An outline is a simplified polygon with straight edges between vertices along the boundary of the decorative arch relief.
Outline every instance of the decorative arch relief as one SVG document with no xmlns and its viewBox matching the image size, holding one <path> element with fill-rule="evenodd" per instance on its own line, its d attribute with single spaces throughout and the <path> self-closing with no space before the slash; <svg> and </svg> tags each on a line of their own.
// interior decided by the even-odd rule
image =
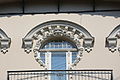
<svg viewBox="0 0 120 80">
<path fill-rule="evenodd" d="M 108 35 L 110 36 L 106 37 L 106 46 L 109 50 L 109 51 L 113 52 L 117 51 L 120 52 L 120 42 L 119 44 L 120 40 L 119 42 L 120 38 L 120 25 L 119 25 Z"/>
<path fill-rule="evenodd" d="M 35 58 L 38 63 L 44 67 L 45 67 L 45 65 L 39 57 L 41 57 L 37 54 L 40 53 L 42 45 L 51 38 L 60 37 L 67 38 L 67 39 L 75 44 L 77 48 L 78 54 L 76 59 L 73 65 L 72 63 L 71 66 L 73 66 L 77 64 L 80 60 L 82 56 L 82 54 L 84 50 L 88 52 L 88 53 L 92 50 L 94 43 L 94 37 L 92 37 L 90 33 L 84 28 L 81 26 L 71 22 L 67 21 L 55 20 L 57 21 L 52 21 L 46 22 L 40 25 L 39 25 L 31 30 L 22 40 L 23 41 L 22 48 L 24 48 L 24 49 L 26 53 L 31 53 L 29 52 L 34 51 L 35 55 Z"/>
<path fill-rule="evenodd" d="M 8 49 L 10 46 L 11 40 L 5 33 L 1 28 L 0 30 L 0 49 L 2 53 L 3 51 L 4 55 L 7 51 L 8 53 Z"/>
</svg>

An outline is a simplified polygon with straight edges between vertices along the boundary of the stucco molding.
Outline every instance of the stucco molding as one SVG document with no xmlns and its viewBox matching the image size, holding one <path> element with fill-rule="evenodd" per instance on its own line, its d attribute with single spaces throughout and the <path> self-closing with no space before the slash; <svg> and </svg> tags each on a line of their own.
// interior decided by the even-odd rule
<svg viewBox="0 0 120 80">
<path fill-rule="evenodd" d="M 120 39 L 120 25 L 119 25 L 108 35 L 110 36 L 106 37 L 106 43 L 105 47 L 106 47 L 110 50 L 108 51 L 115 52 L 117 49 L 120 53 L 120 47 L 118 43 L 118 39 Z"/>
<path fill-rule="evenodd" d="M 3 51 L 4 55 L 7 51 L 8 53 L 8 48 L 10 48 L 11 39 L 10 39 L 2 29 L 0 29 L 0 49 L 2 53 Z"/>
<path fill-rule="evenodd" d="M 79 52 L 77 57 L 74 63 L 73 65 L 72 63 L 72 66 L 77 64 L 80 60 L 82 56 L 82 54 L 84 50 L 88 52 L 90 52 L 91 51 L 94 44 L 94 37 L 91 36 L 91 35 L 86 29 L 79 25 L 72 22 L 59 20 L 54 20 L 56 21 L 49 21 L 39 25 L 30 31 L 23 39 L 23 42 L 22 49 L 23 47 L 26 53 L 30 53 L 33 50 L 35 54 L 35 58 L 41 65 L 45 67 L 45 66 L 38 56 L 39 56 L 40 50 L 42 46 L 43 45 L 48 41 L 54 38 L 54 39 L 60 37 L 60 38 L 68 40 L 75 44 L 76 48 L 77 46 L 77 51 Z"/>
</svg>

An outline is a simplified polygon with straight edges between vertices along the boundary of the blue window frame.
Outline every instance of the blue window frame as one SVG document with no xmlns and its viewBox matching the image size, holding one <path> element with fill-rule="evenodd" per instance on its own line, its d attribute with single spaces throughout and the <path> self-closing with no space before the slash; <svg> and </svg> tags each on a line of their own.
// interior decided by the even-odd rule
<svg viewBox="0 0 120 80">
<path fill-rule="evenodd" d="M 45 62 L 45 52 L 41 52 L 40 55 L 41 59 L 43 62 L 44 64 Z"/>
<path fill-rule="evenodd" d="M 52 42 L 48 42 L 48 43 L 44 45 L 42 49 L 58 49 L 71 48 L 75 48 L 75 46 L 73 46 L 70 42 L 64 41 L 50 41 Z"/>
<path fill-rule="evenodd" d="M 67 49 L 71 49 L 76 48 L 74 45 L 67 41 L 61 40 L 53 40 L 55 41 L 51 41 L 45 44 L 41 49 L 54 49 L 54 51 L 51 52 L 51 69 L 54 70 L 63 70 L 67 69 L 67 67 L 66 64 L 67 66 L 66 59 L 66 54 L 67 50 Z M 77 50 L 76 52 L 74 51 L 70 51 L 72 52 L 71 56 L 72 55 L 71 59 L 72 57 L 71 61 L 72 59 L 72 64 L 74 62 L 77 56 L 77 52 L 78 54 Z M 40 56 L 42 61 L 45 63 L 45 54 L 48 54 L 45 52 L 41 52 Z M 60 50 L 58 49 L 62 49 L 66 50 L 66 51 L 55 51 L 56 48 L 57 49 Z"/>
<path fill-rule="evenodd" d="M 77 56 L 78 52 L 72 52 L 72 62 L 73 64 Z"/>
</svg>

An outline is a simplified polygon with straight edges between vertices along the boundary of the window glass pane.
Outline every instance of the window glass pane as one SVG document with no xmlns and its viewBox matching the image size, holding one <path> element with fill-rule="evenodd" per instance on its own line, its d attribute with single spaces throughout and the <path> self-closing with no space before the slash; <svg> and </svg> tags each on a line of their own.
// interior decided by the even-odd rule
<svg viewBox="0 0 120 80">
<path fill-rule="evenodd" d="M 72 62 L 73 64 L 77 56 L 78 52 L 72 52 Z"/>
<path fill-rule="evenodd" d="M 53 70 L 65 70 L 66 68 L 66 52 L 52 52 L 51 61 L 51 66 Z"/>
<path fill-rule="evenodd" d="M 41 52 L 40 55 L 41 59 L 43 62 L 44 64 L 45 62 L 45 52 Z"/>
<path fill-rule="evenodd" d="M 44 49 L 56 49 L 69 48 L 76 48 L 68 42 L 64 41 L 53 41 L 55 42 L 50 42 L 46 44 L 43 48 Z"/>
<path fill-rule="evenodd" d="M 56 40 L 53 41 L 51 41 L 45 44 L 42 49 L 54 49 L 54 51 L 51 51 L 51 69 L 54 70 L 65 70 L 66 68 L 67 63 L 66 62 L 66 54 L 67 56 L 66 52 L 68 51 L 59 51 L 59 49 L 69 49 L 70 50 L 77 47 L 74 46 L 69 42 L 61 40 L 56 41 Z M 72 57 L 71 56 L 72 60 L 71 58 L 72 62 L 73 64 L 77 56 L 78 52 L 76 51 L 70 51 L 73 53 L 71 55 Z M 40 56 L 42 61 L 45 63 L 45 54 L 48 54 L 45 52 L 41 52 Z"/>
</svg>

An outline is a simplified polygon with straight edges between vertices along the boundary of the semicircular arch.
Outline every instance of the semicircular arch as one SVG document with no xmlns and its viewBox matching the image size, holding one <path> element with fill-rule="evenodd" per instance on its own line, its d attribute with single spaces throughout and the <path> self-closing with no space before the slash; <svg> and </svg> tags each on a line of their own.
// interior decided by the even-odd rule
<svg viewBox="0 0 120 80">
<path fill-rule="evenodd" d="M 94 37 L 92 37 L 92 35 L 83 27 L 75 23 L 69 21 L 59 20 L 52 20 L 54 21 L 49 21 L 41 24 L 32 29 L 22 40 L 23 41 L 22 48 L 24 48 L 24 49 L 26 53 L 31 53 L 29 52 L 34 51 L 35 55 L 35 59 L 42 65 L 44 66 L 43 62 L 39 59 L 39 54 L 41 50 L 41 46 L 45 44 L 48 41 L 52 39 L 63 39 L 74 44 L 76 46 L 78 53 L 78 55 L 74 63 L 75 64 L 76 64 L 80 61 L 82 54 L 84 50 L 88 52 L 90 52 L 91 51 L 93 46 L 94 46 Z"/>
</svg>

